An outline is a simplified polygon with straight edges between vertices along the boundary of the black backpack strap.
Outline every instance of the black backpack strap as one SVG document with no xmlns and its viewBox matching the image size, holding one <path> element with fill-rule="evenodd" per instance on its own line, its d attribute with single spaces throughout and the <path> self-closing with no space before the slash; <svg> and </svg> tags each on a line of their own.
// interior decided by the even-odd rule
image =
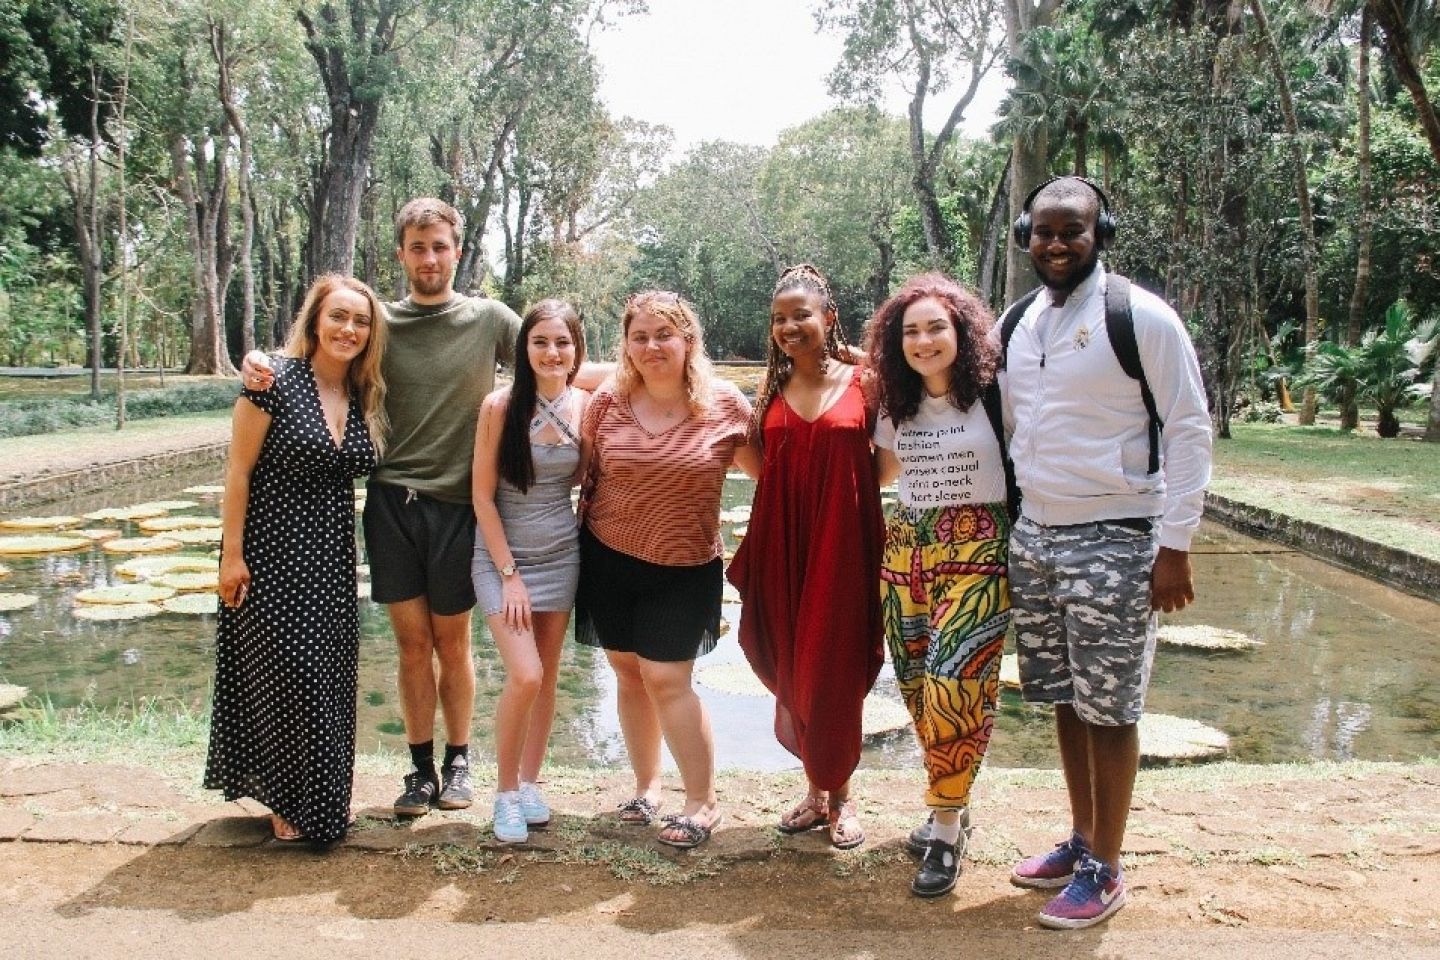
<svg viewBox="0 0 1440 960">
<path fill-rule="evenodd" d="M 1018 518 L 1021 496 L 1015 477 L 1013 462 L 1009 455 L 1004 429 L 1002 400 L 998 382 L 993 380 L 981 394 L 981 401 L 999 446 L 1005 478 L 1007 507 L 1007 512 L 1012 523 Z"/>
<path fill-rule="evenodd" d="M 1002 314 L 1000 321 L 1001 337 L 1001 350 L 999 362 L 999 369 L 1007 369 L 1008 349 L 1008 344 L 1018 323 L 1025 311 L 1040 293 L 1043 287 L 1036 287 L 1016 301 Z"/>
<path fill-rule="evenodd" d="M 1116 357 L 1125 373 L 1140 384 L 1141 395 L 1149 420 L 1149 454 L 1148 473 L 1153 474 L 1160 470 L 1159 456 L 1160 436 L 1163 422 L 1159 416 L 1140 358 L 1130 298 L 1130 280 L 1117 274 L 1108 274 L 1106 278 L 1105 311 L 1107 332 Z"/>
</svg>

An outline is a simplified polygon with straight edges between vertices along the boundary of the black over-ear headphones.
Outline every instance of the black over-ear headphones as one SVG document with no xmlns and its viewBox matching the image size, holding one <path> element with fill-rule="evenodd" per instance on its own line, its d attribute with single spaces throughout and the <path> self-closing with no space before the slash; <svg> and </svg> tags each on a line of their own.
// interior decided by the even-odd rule
<svg viewBox="0 0 1440 960">
<path fill-rule="evenodd" d="M 1015 242 L 1023 249 L 1029 248 L 1032 229 L 1031 207 L 1037 195 L 1044 189 L 1055 182 L 1063 180 L 1073 180 L 1084 184 L 1094 191 L 1101 201 L 1102 207 L 1097 216 L 1095 233 L 1097 242 L 1103 250 L 1116 235 L 1117 223 L 1111 211 L 1107 195 L 1100 186 L 1087 178 L 1073 175 L 1051 177 L 1034 188 L 1026 197 L 1022 205 L 1022 211 L 1012 225 L 1012 231 Z"/>
</svg>

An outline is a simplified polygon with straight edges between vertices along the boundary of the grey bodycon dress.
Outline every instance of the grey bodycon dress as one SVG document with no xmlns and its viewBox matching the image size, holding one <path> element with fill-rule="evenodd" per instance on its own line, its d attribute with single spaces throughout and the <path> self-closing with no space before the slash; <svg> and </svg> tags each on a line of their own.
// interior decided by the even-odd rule
<svg viewBox="0 0 1440 960">
<path fill-rule="evenodd" d="M 579 548 L 575 513 L 570 497 L 572 479 L 579 460 L 579 449 L 573 445 L 530 443 L 536 483 L 524 494 L 501 477 L 494 494 L 505 535 L 519 574 L 529 594 L 533 612 L 568 612 L 573 606 L 579 575 Z M 503 611 L 501 577 L 477 529 L 472 565 L 472 577 L 479 604 L 486 617 Z"/>
</svg>

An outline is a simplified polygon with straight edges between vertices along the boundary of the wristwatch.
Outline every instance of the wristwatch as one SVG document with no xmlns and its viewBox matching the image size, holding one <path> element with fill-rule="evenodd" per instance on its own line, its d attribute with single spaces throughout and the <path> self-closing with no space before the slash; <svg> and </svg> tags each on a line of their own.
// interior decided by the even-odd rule
<svg viewBox="0 0 1440 960">
<path fill-rule="evenodd" d="M 517 570 L 515 563 L 513 561 L 501 567 L 499 571 L 503 577 L 510 577 L 516 574 Z"/>
</svg>

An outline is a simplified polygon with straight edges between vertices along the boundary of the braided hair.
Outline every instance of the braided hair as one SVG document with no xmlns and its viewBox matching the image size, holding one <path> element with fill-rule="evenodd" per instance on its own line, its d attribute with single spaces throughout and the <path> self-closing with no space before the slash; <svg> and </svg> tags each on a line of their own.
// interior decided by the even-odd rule
<svg viewBox="0 0 1440 960">
<path fill-rule="evenodd" d="M 825 340 L 825 352 L 821 362 L 821 372 L 826 372 L 830 358 L 842 362 L 850 362 L 849 345 L 839 320 L 838 309 L 828 281 L 817 267 L 809 263 L 800 263 L 785 269 L 780 275 L 772 292 L 772 301 L 782 293 L 794 289 L 801 289 L 817 294 L 826 313 L 835 315 L 827 330 Z M 794 361 L 780 349 L 772 335 L 767 337 L 767 366 L 752 413 L 750 432 L 757 444 L 763 445 L 762 423 L 767 410 L 774 397 L 782 391 L 794 370 Z"/>
</svg>

